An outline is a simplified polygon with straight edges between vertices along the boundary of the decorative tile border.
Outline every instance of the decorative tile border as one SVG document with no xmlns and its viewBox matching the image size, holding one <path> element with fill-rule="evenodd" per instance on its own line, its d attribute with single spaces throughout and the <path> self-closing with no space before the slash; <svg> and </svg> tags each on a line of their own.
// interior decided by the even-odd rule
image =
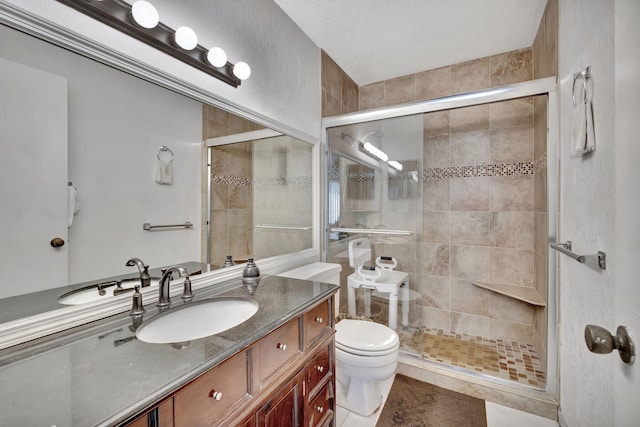
<svg viewBox="0 0 640 427">
<path fill-rule="evenodd" d="M 311 185 L 313 181 L 311 176 L 285 177 L 284 178 L 276 177 L 256 179 L 252 179 L 245 177 L 240 177 L 228 175 L 214 174 L 211 178 L 211 182 L 217 184 L 223 184 L 235 186 L 248 187 L 284 186 L 289 185 Z"/>
<path fill-rule="evenodd" d="M 545 153 L 533 162 L 519 162 L 496 164 L 486 164 L 467 166 L 454 166 L 442 168 L 435 168 L 423 169 L 421 178 L 424 180 L 431 180 L 455 178 L 485 177 L 500 176 L 528 176 L 543 171 L 547 166 L 547 155 Z M 353 182 L 369 182 L 375 180 L 375 172 L 365 172 L 367 173 L 349 174 L 348 179 Z M 406 171 L 398 174 L 390 179 L 395 181 L 410 180 L 416 181 L 416 174 L 410 171 Z M 332 164 L 329 170 L 329 179 L 334 180 L 339 180 L 342 175 L 337 167 Z"/>
<path fill-rule="evenodd" d="M 444 168 L 423 169 L 423 179 L 428 180 L 455 178 L 484 177 L 499 176 L 519 176 L 532 175 L 534 172 L 534 162 L 518 162 L 516 163 L 488 164 L 469 166 L 456 166 Z"/>
</svg>

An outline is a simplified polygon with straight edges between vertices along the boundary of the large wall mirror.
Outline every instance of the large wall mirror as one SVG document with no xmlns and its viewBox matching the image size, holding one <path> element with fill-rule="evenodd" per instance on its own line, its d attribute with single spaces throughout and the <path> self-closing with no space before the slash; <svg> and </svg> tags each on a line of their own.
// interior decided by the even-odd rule
<svg viewBox="0 0 640 427">
<path fill-rule="evenodd" d="M 318 154 L 312 141 L 303 141 L 252 121 L 226 111 L 224 104 L 210 105 L 99 62 L 0 23 L 0 72 L 2 85 L 0 150 L 3 207 L 0 212 L 3 229 L 11 230 L 0 263 L 4 281 L 0 287 L 0 336 L 5 325 L 24 323 L 24 319 L 41 316 L 49 324 L 31 337 L 44 335 L 51 323 L 74 312 L 76 324 L 126 308 L 125 297 L 109 311 L 99 307 L 99 302 L 91 298 L 84 308 L 75 303 L 61 305 L 60 296 L 120 275 L 137 276 L 137 267 L 124 265 L 129 258 L 140 258 L 153 271 L 168 265 L 189 263 L 193 270 L 207 272 L 219 269 L 227 254 L 240 262 L 249 257 L 262 259 L 315 248 L 313 182 Z M 154 226 L 190 224 L 190 226 L 158 228 Z"/>
</svg>

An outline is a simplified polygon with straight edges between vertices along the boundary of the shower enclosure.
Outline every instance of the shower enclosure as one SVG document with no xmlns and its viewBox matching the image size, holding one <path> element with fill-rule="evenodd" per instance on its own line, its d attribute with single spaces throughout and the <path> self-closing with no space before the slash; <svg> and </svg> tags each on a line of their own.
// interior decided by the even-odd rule
<svg viewBox="0 0 640 427">
<path fill-rule="evenodd" d="M 347 317 L 347 276 L 355 271 L 349 267 L 348 242 L 356 238 L 368 237 L 373 253 L 369 265 L 379 256 L 393 257 L 398 262 L 396 270 L 409 273 L 409 282 L 403 291 L 410 304 L 409 325 L 398 325 L 402 353 L 496 379 L 554 392 L 556 363 L 554 259 L 548 256 L 548 240 L 555 238 L 556 182 L 556 95 L 554 78 L 539 80 L 411 104 L 332 117 L 322 120 L 327 147 L 325 260 L 342 264 L 340 315 Z M 371 321 L 388 322 L 388 295 L 373 291 L 368 312 Z M 364 317 L 363 289 L 356 289 L 356 317 Z"/>
</svg>

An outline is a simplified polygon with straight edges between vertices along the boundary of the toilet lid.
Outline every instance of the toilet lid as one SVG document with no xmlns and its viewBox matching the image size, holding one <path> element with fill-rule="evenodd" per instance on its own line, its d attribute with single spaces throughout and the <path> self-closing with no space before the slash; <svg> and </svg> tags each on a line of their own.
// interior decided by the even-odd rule
<svg viewBox="0 0 640 427">
<path fill-rule="evenodd" d="M 336 347 L 349 353 L 361 355 L 381 355 L 389 353 L 398 348 L 399 344 L 399 338 L 397 333 L 388 327 L 374 322 L 359 320 L 345 319 L 336 324 L 336 333 L 335 337 Z"/>
</svg>

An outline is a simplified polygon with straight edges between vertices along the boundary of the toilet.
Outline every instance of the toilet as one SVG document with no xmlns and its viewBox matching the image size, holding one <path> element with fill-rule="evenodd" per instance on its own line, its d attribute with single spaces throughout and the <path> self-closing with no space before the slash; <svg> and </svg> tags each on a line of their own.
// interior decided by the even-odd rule
<svg viewBox="0 0 640 427">
<path fill-rule="evenodd" d="M 368 417 L 379 408 L 382 400 L 382 395 L 379 387 L 380 383 L 392 377 L 397 367 L 399 351 L 399 338 L 397 333 L 387 326 L 364 320 L 345 319 L 340 321 L 336 324 L 335 347 L 337 404 L 351 411 Z M 335 284 L 339 284 L 341 265 L 317 262 L 278 274 L 280 276 L 300 279 L 321 281 Z"/>
<path fill-rule="evenodd" d="M 336 350 L 337 403 L 350 411 L 366 416 L 370 415 L 378 409 L 382 400 L 382 395 L 379 384 L 393 376 L 397 367 L 399 351 L 399 338 L 397 333 L 385 325 L 363 320 L 344 319 L 336 324 L 335 346 Z"/>
</svg>

